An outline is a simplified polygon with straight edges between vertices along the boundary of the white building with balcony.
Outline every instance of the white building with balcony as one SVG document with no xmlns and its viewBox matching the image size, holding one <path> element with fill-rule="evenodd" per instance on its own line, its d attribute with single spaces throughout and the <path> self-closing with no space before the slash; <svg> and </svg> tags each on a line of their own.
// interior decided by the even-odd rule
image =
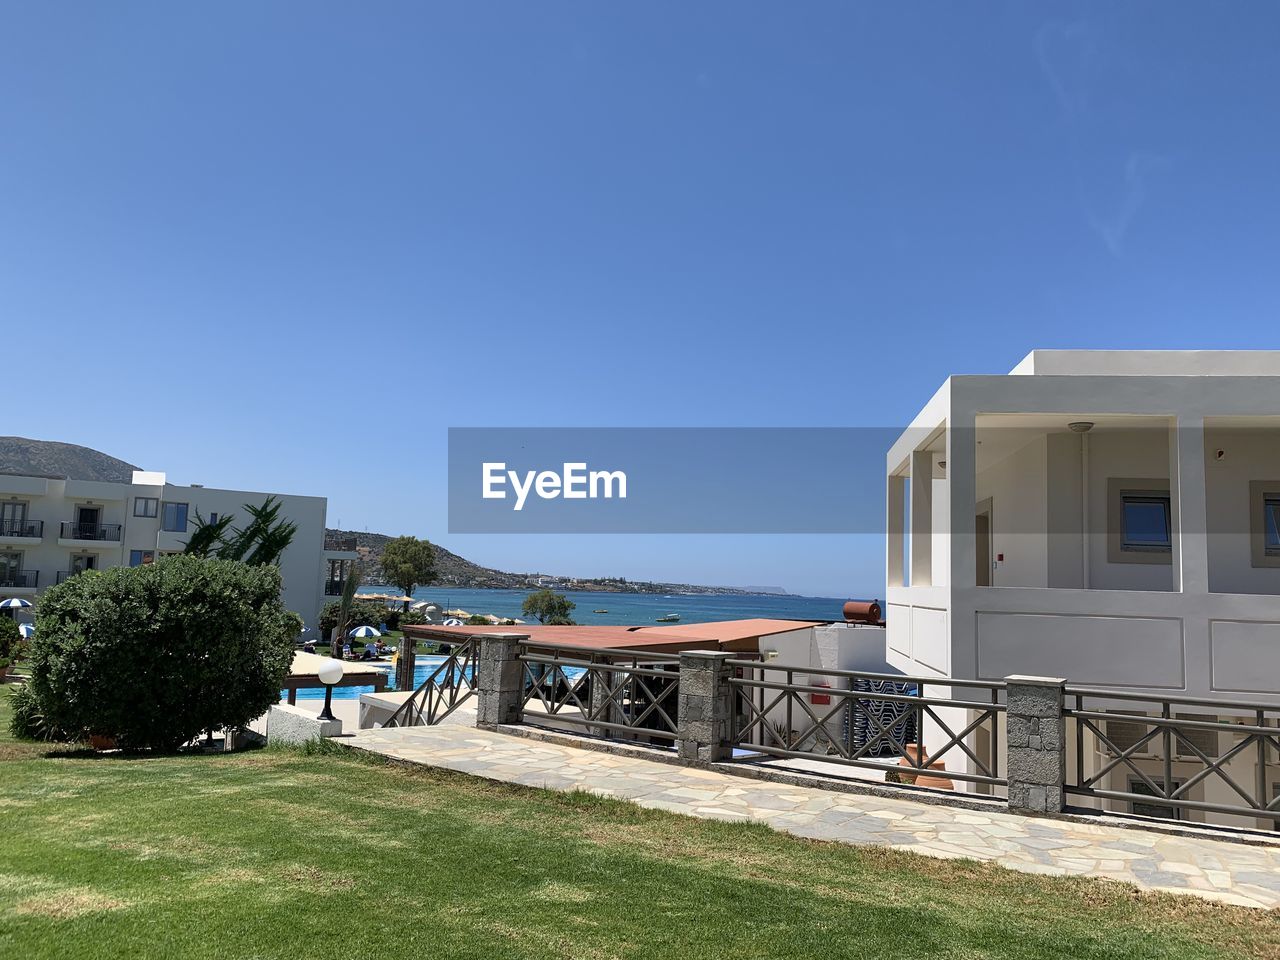
<svg viewBox="0 0 1280 960">
<path fill-rule="evenodd" d="M 34 597 L 45 588 L 84 570 L 139 565 L 164 555 L 181 552 L 195 525 L 197 513 L 208 522 L 231 513 L 234 527 L 249 520 L 244 504 L 259 505 L 270 495 L 282 503 L 281 515 L 297 525 L 296 537 L 280 559 L 284 603 L 312 626 L 325 601 L 357 555 L 352 550 L 325 550 L 326 498 L 208 488 L 200 485 L 182 486 L 167 483 L 165 473 L 134 471 L 131 483 L 121 483 L 0 474 L 0 597 Z"/>
<path fill-rule="evenodd" d="M 1013 674 L 1064 678 L 1072 684 L 1150 694 L 1153 701 L 1201 698 L 1280 705 L 1280 351 L 1033 351 L 1006 376 L 953 376 L 944 383 L 894 444 L 887 457 L 887 660 L 905 673 L 994 680 Z M 1251 749 L 1231 759 L 1234 778 L 1269 798 L 1280 789 Z M 1105 724 L 1114 744 L 1095 747 L 1081 767 L 1101 771 L 1143 728 L 1119 720 Z M 1228 802 L 1232 791 L 1215 781 L 1192 779 L 1183 797 L 1196 802 Z M 1109 789 L 1141 793 L 1141 777 L 1121 762 Z M 1206 731 L 1197 748 L 1211 758 L 1228 749 L 1229 735 Z M 1180 740 L 1164 776 L 1176 778 L 1195 750 Z M 1158 738 L 1133 756 L 1159 760 Z M 1203 704 L 1177 717 L 1216 713 Z M 1114 709 L 1137 713 L 1132 702 L 1116 701 Z M 1239 714 L 1229 722 L 1246 723 L 1253 714 Z M 1203 820 L 1196 810 L 1173 813 Z"/>
</svg>

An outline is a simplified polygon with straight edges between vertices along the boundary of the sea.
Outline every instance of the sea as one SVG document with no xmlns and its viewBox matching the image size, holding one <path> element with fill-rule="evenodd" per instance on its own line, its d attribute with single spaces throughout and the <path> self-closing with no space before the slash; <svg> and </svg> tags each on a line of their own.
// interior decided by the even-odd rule
<svg viewBox="0 0 1280 960">
<path fill-rule="evenodd" d="M 846 599 L 756 594 L 741 595 L 651 594 L 588 592 L 557 590 L 576 605 L 570 616 L 576 623 L 590 625 L 650 625 L 663 616 L 679 614 L 681 624 L 751 618 L 837 620 L 842 618 L 842 607 Z M 427 600 L 440 606 L 442 610 L 463 610 L 471 614 L 491 614 L 502 618 L 525 619 L 520 608 L 531 590 L 454 589 L 431 587 L 414 590 L 414 600 Z M 366 593 L 398 592 L 393 589 L 371 587 L 360 591 Z"/>
<path fill-rule="evenodd" d="M 653 625 L 661 617 L 678 613 L 681 624 L 753 618 L 840 620 L 845 599 L 763 594 L 719 594 L 713 595 L 612 593 L 559 590 L 576 605 L 571 615 L 576 623 L 587 625 Z M 427 600 L 440 606 L 442 610 L 462 610 L 469 614 L 491 614 L 502 618 L 523 619 L 522 605 L 530 590 L 453 589 L 431 587 L 414 590 L 415 600 Z M 415 661 L 415 682 L 419 683 L 444 660 L 439 657 L 419 655 Z M 336 687 L 333 692 L 334 699 L 352 699 L 371 691 L 373 687 Z M 297 695 L 299 699 L 323 698 L 321 689 L 301 689 Z M 365 587 L 360 593 L 393 593 L 398 591 L 384 587 Z M 390 662 L 383 661 L 390 672 Z"/>
</svg>

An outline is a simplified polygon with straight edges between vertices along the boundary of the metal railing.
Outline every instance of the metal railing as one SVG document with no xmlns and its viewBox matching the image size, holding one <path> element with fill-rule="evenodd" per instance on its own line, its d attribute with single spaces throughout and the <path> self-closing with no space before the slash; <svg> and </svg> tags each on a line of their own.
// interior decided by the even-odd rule
<svg viewBox="0 0 1280 960">
<path fill-rule="evenodd" d="M 43 538 L 43 520 L 15 519 L 2 519 L 0 523 L 0 536 L 8 537 Z"/>
<path fill-rule="evenodd" d="M 342 596 L 345 587 L 346 581 L 326 580 L 324 586 L 324 594 L 327 596 Z"/>
<path fill-rule="evenodd" d="M 519 656 L 524 674 L 523 723 L 541 720 L 583 728 L 592 735 L 625 734 L 631 739 L 652 739 L 674 742 L 678 735 L 679 658 L 669 654 L 648 654 L 622 649 L 587 650 L 541 643 L 524 643 Z"/>
<path fill-rule="evenodd" d="M 35 588 L 38 584 L 39 570 L 2 570 L 0 574 L 0 588 Z"/>
<path fill-rule="evenodd" d="M 1277 769 L 1276 754 L 1280 749 L 1280 707 L 1260 703 L 1199 698 L 1166 698 L 1145 694 L 1067 685 L 1063 715 L 1075 721 L 1075 762 L 1063 790 L 1069 794 L 1164 809 L 1177 819 L 1186 809 L 1259 818 L 1280 824 L 1280 794 L 1268 797 L 1269 769 Z M 1233 802 L 1219 802 L 1192 799 L 1192 791 L 1214 782 Z M 1131 735 L 1122 738 L 1108 728 L 1109 724 L 1123 724 Z M 1112 789 L 1112 781 L 1118 773 L 1131 789 Z M 1212 720 L 1188 715 L 1179 708 L 1190 708 L 1198 714 L 1212 713 Z M 1124 709 L 1104 709 L 1105 702 L 1122 704 Z M 1233 760 L 1239 763 L 1234 775 L 1228 770 Z M 1240 782 L 1240 773 L 1247 774 L 1247 783 Z M 1094 740 L 1090 750 L 1086 733 Z M 1224 734 L 1230 744 L 1223 750 Z"/>
<path fill-rule="evenodd" d="M 343 552 L 354 552 L 357 548 L 357 539 L 353 537 L 348 538 L 326 537 L 324 543 L 324 550 L 328 551 Z"/>
<path fill-rule="evenodd" d="M 75 521 L 63 521 L 61 525 L 60 538 L 69 539 L 99 541 L 119 541 L 121 537 L 121 524 L 86 523 Z"/>
<path fill-rule="evenodd" d="M 383 725 L 386 727 L 437 725 L 475 694 L 481 640 L 473 635 L 456 643 L 442 662 L 433 669 L 411 695 Z M 410 644 L 414 641 L 406 637 L 403 643 Z"/>
<path fill-rule="evenodd" d="M 1005 785 L 1008 779 L 1000 774 L 999 715 L 1006 710 L 1000 699 L 1004 682 L 944 679 L 783 665 L 771 666 L 768 661 L 738 659 L 726 661 L 736 674 L 728 680 L 734 693 L 732 748 L 773 757 L 817 760 L 884 772 L 911 784 L 919 777 L 943 778 L 988 785 Z M 929 696 L 928 689 L 940 686 L 972 690 L 988 699 L 968 699 L 952 696 Z M 926 755 L 922 747 L 926 725 L 943 738 L 942 746 Z M 986 751 L 978 751 L 968 742 L 982 731 L 989 740 Z M 950 721 L 939 712 L 945 709 L 965 710 L 964 720 Z M 948 754 L 975 772 L 944 767 Z M 866 734 L 859 743 L 858 727 L 865 722 Z"/>
</svg>

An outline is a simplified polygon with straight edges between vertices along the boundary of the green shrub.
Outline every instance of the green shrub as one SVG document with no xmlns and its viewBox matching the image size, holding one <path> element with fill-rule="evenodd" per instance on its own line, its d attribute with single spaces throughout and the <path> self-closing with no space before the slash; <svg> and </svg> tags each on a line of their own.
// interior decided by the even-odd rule
<svg viewBox="0 0 1280 960">
<path fill-rule="evenodd" d="M 382 602 L 368 600 L 353 600 L 351 607 L 349 629 L 364 625 L 379 628 L 386 620 L 389 611 Z M 331 600 L 322 610 L 319 618 L 318 625 L 323 635 L 327 635 L 336 626 L 340 612 L 340 602 Z"/>
<path fill-rule="evenodd" d="M 297 621 L 280 603 L 280 572 L 273 565 L 251 566 L 235 561 L 178 555 L 147 565 L 73 577 L 48 589 L 38 604 L 39 630 L 32 643 L 30 688 L 47 725 L 75 735 L 94 734 L 112 737 L 122 748 L 173 750 L 208 729 L 243 726 L 276 703 L 291 661 Z"/>
<path fill-rule="evenodd" d="M 0 612 L 0 670 L 7 668 L 18 659 L 23 640 L 17 622 L 6 614 Z"/>
<path fill-rule="evenodd" d="M 491 622 L 487 616 L 479 614 L 472 614 L 465 621 L 467 625 L 476 625 L 485 626 L 490 625 Z"/>
<path fill-rule="evenodd" d="M 9 724 L 10 733 L 16 738 L 24 740 L 53 741 L 67 741 L 75 738 L 67 737 L 63 731 L 50 726 L 46 721 L 39 704 L 29 686 L 22 684 L 14 687 L 10 695 L 11 714 Z"/>
<path fill-rule="evenodd" d="M 421 611 L 413 610 L 409 610 L 400 614 L 399 619 L 399 628 L 408 625 L 420 625 L 428 622 L 427 618 Z"/>
<path fill-rule="evenodd" d="M 386 610 L 384 613 L 384 623 L 387 630 L 392 631 L 398 630 L 403 618 L 401 610 Z"/>
</svg>

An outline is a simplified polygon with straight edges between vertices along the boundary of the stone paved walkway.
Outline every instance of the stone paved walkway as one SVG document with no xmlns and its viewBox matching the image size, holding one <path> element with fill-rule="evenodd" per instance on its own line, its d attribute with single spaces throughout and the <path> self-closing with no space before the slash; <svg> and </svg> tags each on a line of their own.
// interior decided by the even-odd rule
<svg viewBox="0 0 1280 960">
<path fill-rule="evenodd" d="M 1151 889 L 1193 894 L 1250 907 L 1280 907 L 1280 847 L 1268 847 L 1060 820 L 1021 817 L 1001 811 L 981 812 L 921 802 L 786 785 L 459 726 L 364 730 L 342 742 L 391 757 L 495 780 L 560 791 L 580 789 L 694 817 L 759 821 L 797 836 L 859 844 L 877 844 L 942 858 L 963 857 L 996 862 L 1009 868 L 1034 873 L 1106 877 Z"/>
</svg>

